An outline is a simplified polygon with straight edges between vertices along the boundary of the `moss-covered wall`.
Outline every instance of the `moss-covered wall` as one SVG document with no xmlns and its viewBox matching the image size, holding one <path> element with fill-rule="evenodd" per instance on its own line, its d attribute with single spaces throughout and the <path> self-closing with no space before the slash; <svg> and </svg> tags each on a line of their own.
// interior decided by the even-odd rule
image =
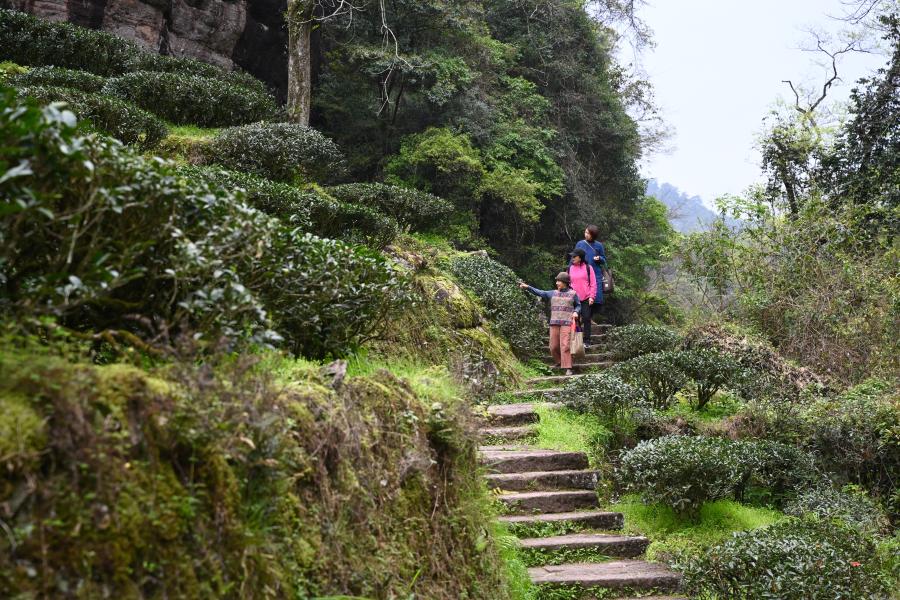
<svg viewBox="0 0 900 600">
<path fill-rule="evenodd" d="M 170 366 L 151 373 L 124 365 L 97 367 L 43 354 L 4 351 L 0 363 L 0 597 L 49 598 L 301 598 L 344 594 L 369 598 L 504 599 L 503 571 L 486 526 L 487 499 L 477 466 L 465 403 L 418 398 L 406 384 L 384 371 L 365 377 L 347 377 L 335 390 L 314 365 L 299 365 L 273 380 L 271 370 L 247 360 L 230 359 L 214 366 Z"/>
<path fill-rule="evenodd" d="M 396 262 L 404 268 L 409 276 L 414 303 L 398 313 L 370 347 L 377 354 L 394 358 L 410 358 L 426 364 L 440 364 L 448 366 L 458 381 L 466 386 L 472 396 L 488 395 L 504 387 L 514 387 L 520 383 L 520 364 L 506 341 L 485 316 L 482 308 L 474 297 L 463 289 L 445 268 L 446 258 L 456 252 L 446 246 L 436 245 L 411 236 L 405 236 L 388 250 Z"/>
</svg>

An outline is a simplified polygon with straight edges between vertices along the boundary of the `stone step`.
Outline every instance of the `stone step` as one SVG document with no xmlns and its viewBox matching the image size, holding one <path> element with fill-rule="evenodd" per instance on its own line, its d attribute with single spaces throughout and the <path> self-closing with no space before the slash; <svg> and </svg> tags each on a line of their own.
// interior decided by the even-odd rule
<svg viewBox="0 0 900 600">
<path fill-rule="evenodd" d="M 587 355 L 583 358 L 577 359 L 573 359 L 573 365 L 577 366 L 580 365 L 587 365 L 608 367 L 616 364 L 612 361 L 604 358 L 600 358 L 593 356 Z M 552 356 L 546 355 L 540 359 L 546 364 L 553 364 Z"/>
<path fill-rule="evenodd" d="M 532 378 L 525 381 L 526 385 L 533 386 L 544 384 L 564 384 L 585 376 L 583 375 L 572 375 L 568 376 L 564 375 L 554 375 L 552 376 L 547 376 Z M 546 388 L 541 391 L 545 391 L 552 388 Z"/>
<path fill-rule="evenodd" d="M 515 404 L 493 405 L 487 407 L 488 419 L 491 426 L 518 426 L 537 422 L 539 418 L 533 403 L 517 403 Z"/>
<path fill-rule="evenodd" d="M 488 419 L 490 426 L 516 426 L 529 424 L 537 422 L 539 418 L 536 408 L 536 403 L 519 403 L 491 405 L 487 407 Z M 558 408 L 561 406 L 553 403 L 546 403 L 543 405 L 551 409 Z"/>
<path fill-rule="evenodd" d="M 672 591 L 678 588 L 680 581 L 680 575 L 668 569 L 663 565 L 639 560 L 630 560 L 626 559 L 596 563 L 573 563 L 554 566 L 533 567 L 529 569 L 529 574 L 533 582 L 538 585 L 563 586 L 577 586 L 585 588 L 597 587 L 611 589 L 629 588 L 635 590 L 649 590 Z"/>
<path fill-rule="evenodd" d="M 499 520 L 510 524 L 533 525 L 540 525 L 546 523 L 558 523 L 567 522 L 584 526 L 588 528 L 608 530 L 622 529 L 624 522 L 623 513 L 602 511 L 582 511 L 580 512 L 569 512 L 532 515 L 509 515 L 501 516 Z"/>
<path fill-rule="evenodd" d="M 481 460 L 489 470 L 495 473 L 513 473 L 547 471 L 583 470 L 588 468 L 588 460 L 586 454 L 582 452 L 567 452 L 538 449 L 516 449 L 512 450 L 492 450 L 482 451 Z"/>
<path fill-rule="evenodd" d="M 562 391 L 562 388 L 529 388 L 531 389 L 519 390 L 509 393 L 509 395 L 515 397 L 522 397 L 539 396 L 550 397 Z"/>
<path fill-rule="evenodd" d="M 546 551 L 556 551 L 572 549 L 590 548 L 605 556 L 630 558 L 642 555 L 649 544 L 649 540 L 642 536 L 630 536 L 610 534 L 579 533 L 559 536 L 520 539 L 521 547 Z"/>
<path fill-rule="evenodd" d="M 515 426 L 511 427 L 485 427 L 480 429 L 479 432 L 482 437 L 488 437 L 497 438 L 505 440 L 520 440 L 528 438 L 532 436 L 536 433 L 533 427 L 529 426 Z"/>
<path fill-rule="evenodd" d="M 686 596 L 670 596 L 668 595 L 664 596 L 656 595 L 651 596 L 636 597 L 622 598 L 617 600 L 689 600 Z"/>
<path fill-rule="evenodd" d="M 572 367 L 573 374 L 585 373 L 586 371 L 593 370 L 599 370 L 601 371 L 614 363 L 581 363 L 583 364 L 575 363 Z M 550 367 L 554 373 L 565 373 L 565 369 L 558 367 Z"/>
<path fill-rule="evenodd" d="M 561 490 L 558 491 L 517 492 L 498 495 L 498 499 L 502 502 L 511 510 L 520 514 L 537 512 L 546 513 L 555 513 L 575 511 L 581 509 L 593 508 L 597 506 L 597 497 L 595 491 L 581 490 Z"/>
<path fill-rule="evenodd" d="M 596 490 L 600 472 L 587 470 L 562 470 L 560 471 L 524 472 L 516 473 L 490 474 L 487 478 L 491 488 L 498 488 L 511 491 L 567 489 L 581 489 Z"/>
</svg>

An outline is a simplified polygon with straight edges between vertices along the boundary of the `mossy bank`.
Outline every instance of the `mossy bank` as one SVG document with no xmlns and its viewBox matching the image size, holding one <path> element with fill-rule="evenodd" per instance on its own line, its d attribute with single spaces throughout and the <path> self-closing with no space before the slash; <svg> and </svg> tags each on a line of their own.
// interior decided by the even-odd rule
<svg viewBox="0 0 900 600">
<path fill-rule="evenodd" d="M 317 365 L 269 356 L 228 360 L 203 367 L 173 366 L 146 371 L 125 365 L 93 366 L 41 352 L 6 349 L 0 359 L 0 431 L 2 436 L 0 596 L 22 598 L 303 598 L 338 595 L 378 598 L 505 598 L 504 572 L 484 516 L 491 511 L 479 473 L 465 404 L 445 392 L 452 388 L 441 368 L 429 371 L 437 385 L 417 381 L 417 389 L 437 389 L 434 396 L 417 395 L 411 386 L 383 370 L 364 376 L 325 376 Z"/>
</svg>

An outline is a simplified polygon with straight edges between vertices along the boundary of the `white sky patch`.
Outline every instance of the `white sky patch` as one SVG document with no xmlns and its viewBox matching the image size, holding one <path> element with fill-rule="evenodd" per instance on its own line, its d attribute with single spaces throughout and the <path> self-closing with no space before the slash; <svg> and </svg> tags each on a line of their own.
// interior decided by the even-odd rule
<svg viewBox="0 0 900 600">
<path fill-rule="evenodd" d="M 752 2 L 729 0 L 651 0 L 640 15 L 653 30 L 656 49 L 646 51 L 639 62 L 655 89 L 656 97 L 667 123 L 674 129 L 671 152 L 648 157 L 642 166 L 642 174 L 673 185 L 690 194 L 699 194 L 708 205 L 721 195 L 740 193 L 760 178 L 759 156 L 754 144 L 762 128 L 762 121 L 779 97 L 793 102 L 793 96 L 782 80 L 789 79 L 819 88 L 827 78 L 821 66 L 815 63 L 825 57 L 799 49 L 812 38 L 804 31 L 811 28 L 836 32 L 846 25 L 827 16 L 842 14 L 841 0 L 756 0 Z M 869 75 L 888 61 L 884 55 L 846 54 L 838 65 L 841 78 L 828 95 L 832 100 L 846 101 L 857 79 Z"/>
</svg>

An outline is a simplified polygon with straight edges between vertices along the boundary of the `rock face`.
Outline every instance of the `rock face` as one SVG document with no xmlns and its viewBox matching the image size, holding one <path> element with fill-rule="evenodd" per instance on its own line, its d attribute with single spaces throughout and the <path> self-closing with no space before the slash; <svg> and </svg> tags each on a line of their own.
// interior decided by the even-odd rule
<svg viewBox="0 0 900 600">
<path fill-rule="evenodd" d="M 12 7 L 51 20 L 66 20 L 81 26 L 104 30 L 134 41 L 148 50 L 178 56 L 193 58 L 229 69 L 239 67 L 264 81 L 283 97 L 286 89 L 287 69 L 287 32 L 283 16 L 286 9 L 286 0 L 11 0 Z"/>
</svg>

